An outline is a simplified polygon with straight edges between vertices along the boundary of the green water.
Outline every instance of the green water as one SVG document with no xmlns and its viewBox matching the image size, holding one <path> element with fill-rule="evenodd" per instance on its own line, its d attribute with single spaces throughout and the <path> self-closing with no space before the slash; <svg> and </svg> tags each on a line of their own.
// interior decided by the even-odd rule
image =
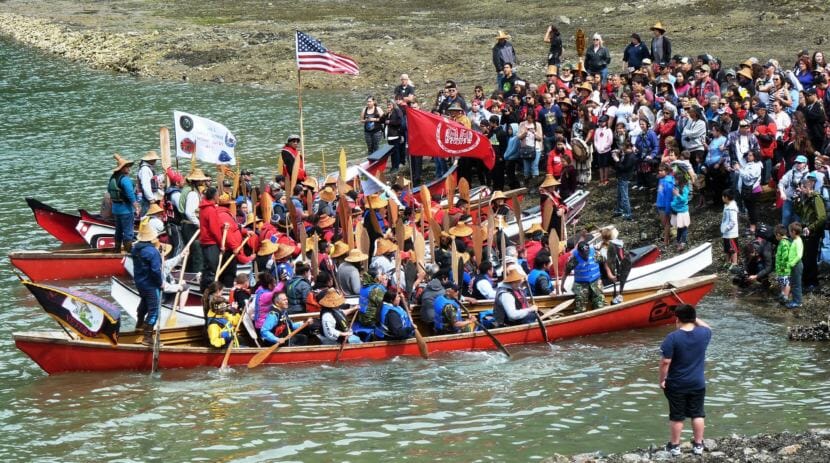
<svg viewBox="0 0 830 463">
<path fill-rule="evenodd" d="M 382 363 L 237 369 L 225 372 L 209 369 L 164 372 L 156 378 L 137 373 L 47 375 L 13 346 L 12 331 L 56 328 L 17 281 L 5 255 L 14 248 L 51 249 L 58 244 L 36 226 L 23 198 L 32 195 L 60 208 L 96 208 L 117 151 L 134 158 L 158 146 L 158 127 L 171 124 L 174 108 L 222 121 L 238 136 L 240 158 L 259 175 L 272 175 L 276 153 L 288 134 L 297 131 L 296 97 L 262 89 L 203 84 L 159 83 L 88 71 L 0 42 L 0 137 L 4 147 L 0 202 L 0 292 L 0 431 L 0 457 L 10 461 L 453 461 L 524 461 L 541 459 L 555 452 L 617 451 L 666 442 L 666 404 L 656 383 L 659 343 L 670 328 L 625 332 L 573 340 L 550 346 L 511 347 L 515 359 L 507 361 L 495 353 L 462 353 L 429 359 L 396 359 Z M 699 308 L 715 329 L 707 366 L 709 384 L 707 428 L 708 436 L 793 430 L 830 425 L 828 349 L 825 345 L 786 342 L 781 321 L 733 297 L 709 296 Z M 320 174 L 320 149 L 324 149 L 331 168 L 341 145 L 357 160 L 365 150 L 357 118 L 364 95 L 309 92 L 305 96 L 307 145 L 312 159 L 310 171 Z M 104 280 L 65 283 L 104 295 L 109 292 Z"/>
</svg>

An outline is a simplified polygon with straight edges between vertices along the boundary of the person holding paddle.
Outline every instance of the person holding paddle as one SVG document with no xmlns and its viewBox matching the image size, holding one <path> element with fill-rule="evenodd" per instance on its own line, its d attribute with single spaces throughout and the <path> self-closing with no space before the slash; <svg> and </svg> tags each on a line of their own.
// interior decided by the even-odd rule
<svg viewBox="0 0 830 463">
<path fill-rule="evenodd" d="M 358 336 L 354 335 L 347 317 L 354 312 L 358 310 L 357 306 L 344 310 L 346 299 L 334 289 L 327 289 L 318 300 L 321 310 L 321 333 L 317 335 L 323 345 L 333 345 L 345 342 L 351 344 L 358 344 L 362 342 Z"/>
<path fill-rule="evenodd" d="M 123 244 L 125 252 L 131 251 L 134 236 L 134 225 L 135 215 L 139 210 L 133 182 L 129 175 L 130 167 L 135 163 L 125 159 L 118 154 L 114 155 L 118 164 L 113 170 L 107 186 L 107 192 L 111 198 L 113 215 L 115 219 L 115 242 L 114 253 L 120 253 Z"/>
<path fill-rule="evenodd" d="M 146 220 L 141 222 L 137 238 L 137 243 L 131 250 L 134 267 L 134 282 L 141 298 L 138 310 L 139 317 L 135 329 L 143 328 L 144 332 L 143 345 L 148 346 L 153 344 L 153 331 L 159 315 L 161 290 L 164 283 L 162 268 L 162 258 L 158 248 L 157 234 L 149 224 Z"/>
<path fill-rule="evenodd" d="M 268 346 L 276 344 L 280 341 L 280 338 L 289 335 L 295 330 L 300 329 L 301 324 L 290 321 L 288 314 L 289 300 L 285 293 L 279 293 L 274 296 L 273 302 L 264 322 L 259 330 L 259 335 L 264 344 Z M 303 345 L 307 344 L 307 338 L 305 334 L 297 333 L 290 341 L 290 345 Z"/>
<path fill-rule="evenodd" d="M 524 293 L 520 288 L 526 277 L 514 266 L 509 268 L 506 276 L 497 288 L 494 307 L 494 314 L 497 327 L 534 323 L 536 319 L 537 306 L 529 306 L 527 299 Z"/>
<path fill-rule="evenodd" d="M 235 342 L 236 327 L 241 321 L 242 314 L 238 311 L 233 311 L 229 303 L 222 298 L 217 298 L 211 302 L 211 306 L 207 316 L 208 325 L 207 332 L 210 345 L 215 348 L 223 348 Z"/>
<path fill-rule="evenodd" d="M 472 314 L 467 320 L 462 317 L 461 306 L 458 301 L 459 293 L 458 285 L 448 279 L 443 282 L 445 293 L 436 298 L 434 304 L 434 315 L 433 326 L 436 334 L 449 334 L 472 330 L 475 325 L 475 321 Z"/>
</svg>

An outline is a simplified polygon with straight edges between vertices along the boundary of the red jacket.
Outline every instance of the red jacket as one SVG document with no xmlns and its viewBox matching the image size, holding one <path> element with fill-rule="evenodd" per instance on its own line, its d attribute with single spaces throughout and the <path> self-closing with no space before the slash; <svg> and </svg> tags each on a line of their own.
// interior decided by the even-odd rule
<svg viewBox="0 0 830 463">
<path fill-rule="evenodd" d="M 571 150 L 566 148 L 561 155 L 555 148 L 549 152 L 548 157 L 546 173 L 552 175 L 556 178 L 559 179 L 562 173 L 563 165 L 561 156 L 563 155 L 567 156 L 572 160 L 573 158 Z"/>
<path fill-rule="evenodd" d="M 720 87 L 716 81 L 710 77 L 706 77 L 704 83 L 696 82 L 690 93 L 696 98 L 701 106 L 708 106 L 708 98 L 713 95 L 719 97 L 721 96 Z"/>
<path fill-rule="evenodd" d="M 205 246 L 210 245 L 217 245 L 221 242 L 222 230 L 218 217 L 218 207 L 215 202 L 204 199 L 202 199 L 199 205 L 199 213 L 200 229 L 199 240 L 200 244 Z"/>
<path fill-rule="evenodd" d="M 525 243 L 525 254 L 529 267 L 533 268 L 535 258 L 540 250 L 542 249 L 542 244 L 538 241 L 531 240 Z"/>
<path fill-rule="evenodd" d="M 765 159 L 772 159 L 774 155 L 774 151 L 777 146 L 776 138 L 777 132 L 777 127 L 773 118 L 768 113 L 763 120 L 756 120 L 755 132 L 760 146 L 761 153 L 761 157 Z"/>
<path fill-rule="evenodd" d="M 663 119 L 656 124 L 655 129 L 656 134 L 659 138 L 659 152 L 662 153 L 665 149 L 665 141 L 668 136 L 674 136 L 675 134 L 677 124 L 675 120 L 671 119 L 667 121 Z"/>
</svg>

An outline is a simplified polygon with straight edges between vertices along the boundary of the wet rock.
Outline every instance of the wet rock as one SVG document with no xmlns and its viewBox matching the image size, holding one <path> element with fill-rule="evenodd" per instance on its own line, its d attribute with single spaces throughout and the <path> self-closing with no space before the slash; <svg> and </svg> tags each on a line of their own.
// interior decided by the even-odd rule
<svg viewBox="0 0 830 463">
<path fill-rule="evenodd" d="M 559 17 L 559 21 L 564 24 L 569 25 L 571 24 L 571 20 L 567 16 L 561 15 Z"/>
<path fill-rule="evenodd" d="M 637 463 L 645 461 L 647 461 L 647 459 L 640 455 L 632 453 L 627 453 L 629 454 L 624 454 L 622 457 L 622 461 L 628 463 Z"/>
<path fill-rule="evenodd" d="M 603 456 L 598 452 L 594 452 L 592 453 L 585 453 L 573 456 L 571 461 L 574 463 L 594 463 L 598 461 Z"/>
</svg>

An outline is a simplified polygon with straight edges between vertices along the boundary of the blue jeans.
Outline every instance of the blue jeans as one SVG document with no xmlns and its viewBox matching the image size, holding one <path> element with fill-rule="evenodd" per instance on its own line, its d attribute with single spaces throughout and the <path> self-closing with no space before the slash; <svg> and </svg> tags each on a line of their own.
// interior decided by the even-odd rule
<svg viewBox="0 0 830 463">
<path fill-rule="evenodd" d="M 676 242 L 679 244 L 683 244 L 683 245 L 687 244 L 688 228 L 689 227 L 685 227 L 681 228 L 677 228 L 677 233 Z"/>
<path fill-rule="evenodd" d="M 498 91 L 502 90 L 502 86 L 504 82 L 504 73 L 502 72 L 497 72 L 496 77 L 496 88 Z"/>
<path fill-rule="evenodd" d="M 624 217 L 628 218 L 632 215 L 629 197 L 629 187 L 630 181 L 617 178 L 617 208 L 616 212 L 620 212 Z"/>
<path fill-rule="evenodd" d="M 117 243 L 130 242 L 134 241 L 134 215 L 130 213 L 128 214 L 115 214 L 113 215 L 115 223 L 115 240 Z"/>
<path fill-rule="evenodd" d="M 788 199 L 783 202 L 782 208 L 782 223 L 786 228 L 791 223 L 801 220 L 799 216 L 795 213 L 793 201 Z"/>
<path fill-rule="evenodd" d="M 761 184 L 764 185 L 768 183 L 770 179 L 772 170 L 772 159 L 768 158 L 764 158 L 762 161 L 762 173 Z"/>
<path fill-rule="evenodd" d="M 791 302 L 798 304 L 802 304 L 802 284 L 803 264 L 800 260 L 793 268 L 790 275 L 791 295 Z"/>
<path fill-rule="evenodd" d="M 603 86 L 607 83 L 608 73 L 609 72 L 607 67 L 606 67 L 602 69 L 600 73 L 601 77 L 601 81 Z"/>
<path fill-rule="evenodd" d="M 539 161 L 541 154 L 541 150 L 536 150 L 534 158 L 530 159 L 523 159 L 523 173 L 526 178 L 531 176 L 535 177 L 539 175 Z"/>
<path fill-rule="evenodd" d="M 406 158 L 405 143 L 402 137 L 398 137 L 398 139 L 388 141 L 388 143 L 394 147 L 392 154 L 392 169 L 397 170 L 400 165 L 406 164 Z"/>
<path fill-rule="evenodd" d="M 137 312 L 137 322 L 140 323 L 143 319 L 145 326 L 154 327 L 158 319 L 160 307 L 160 288 L 151 288 L 147 289 L 138 287 L 138 291 L 141 299 Z"/>
<path fill-rule="evenodd" d="M 447 160 L 443 158 L 434 157 L 435 169 L 435 177 L 438 178 L 442 177 L 448 169 Z"/>
</svg>

